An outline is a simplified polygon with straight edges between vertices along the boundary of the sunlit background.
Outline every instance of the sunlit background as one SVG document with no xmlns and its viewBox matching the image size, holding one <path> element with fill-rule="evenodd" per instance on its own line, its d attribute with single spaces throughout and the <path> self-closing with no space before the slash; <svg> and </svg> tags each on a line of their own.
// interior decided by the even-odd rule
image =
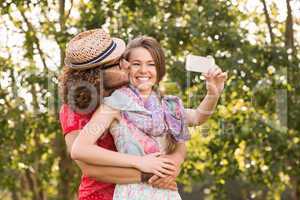
<svg viewBox="0 0 300 200">
<path fill-rule="evenodd" d="M 0 29 L 0 175 L 0 199 L 8 200 L 31 199 L 37 200 L 76 199 L 76 193 L 80 179 L 80 172 L 67 154 L 57 115 L 61 104 L 58 94 L 58 77 L 62 69 L 66 43 L 76 34 L 87 29 L 102 27 L 113 35 L 128 41 L 135 36 L 143 34 L 150 35 L 158 39 L 166 52 L 168 72 L 163 84 L 167 93 L 180 95 L 186 105 L 192 107 L 196 106 L 205 94 L 205 86 L 199 74 L 187 73 L 184 69 L 185 56 L 190 53 L 203 56 L 212 55 L 220 67 L 230 74 L 225 90 L 214 115 L 205 125 L 191 129 L 194 138 L 187 144 L 189 151 L 178 181 L 183 199 L 193 200 L 206 199 L 300 199 L 300 114 L 299 110 L 300 28 L 300 0 L 167 0 L 163 1 L 155 0 L 144 1 L 132 0 L 113 1 L 62 0 L 21 1 L 1 0 Z"/>
</svg>

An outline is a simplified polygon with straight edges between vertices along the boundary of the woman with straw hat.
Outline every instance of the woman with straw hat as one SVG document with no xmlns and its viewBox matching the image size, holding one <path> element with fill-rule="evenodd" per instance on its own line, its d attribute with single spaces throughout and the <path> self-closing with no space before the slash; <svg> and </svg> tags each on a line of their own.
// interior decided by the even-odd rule
<svg viewBox="0 0 300 200">
<path fill-rule="evenodd" d="M 60 120 L 69 153 L 74 141 L 82 128 L 88 123 L 92 116 L 94 111 L 102 102 L 102 98 L 108 95 L 117 88 L 128 83 L 128 72 L 119 68 L 119 59 L 125 48 L 125 44 L 122 39 L 112 38 L 107 33 L 101 29 L 96 29 L 83 32 L 74 37 L 67 46 L 65 64 L 64 70 L 60 78 L 60 86 L 63 103 L 60 113 Z M 81 169 L 83 174 L 79 190 L 79 199 L 111 200 L 113 197 L 115 183 L 121 184 L 124 183 L 135 183 L 148 180 L 152 175 L 133 168 L 122 168 L 109 163 L 97 165 L 75 160 L 78 165 Z M 97 140 L 97 146 L 103 150 L 107 151 L 116 151 L 113 139 L 108 131 L 101 139 Z M 176 184 L 175 179 L 178 174 L 178 170 L 172 179 L 161 178 L 154 181 L 152 185 L 167 189 L 176 189 Z M 177 170 L 184 157 L 185 148 L 180 146 L 168 157 L 177 163 Z M 118 152 L 113 152 L 113 155 L 117 155 L 116 158 L 124 156 Z M 150 159 L 160 162 L 167 161 L 154 158 Z"/>
<path fill-rule="evenodd" d="M 111 165 L 125 167 L 133 167 L 146 172 L 152 173 L 160 177 L 173 176 L 175 169 L 171 160 L 160 160 L 154 159 L 156 155 L 173 152 L 174 146 L 184 146 L 184 142 L 189 140 L 190 136 L 187 127 L 189 125 L 198 125 L 207 120 L 215 106 L 223 89 L 227 74 L 218 68 L 210 71 L 205 75 L 208 94 L 200 104 L 197 109 L 185 109 L 180 99 L 174 96 L 161 96 L 154 86 L 161 81 L 165 73 L 165 60 L 163 51 L 159 44 L 154 38 L 143 36 L 134 39 L 130 41 L 124 53 L 121 63 L 128 67 L 130 84 L 114 91 L 111 96 L 104 98 L 103 104 L 98 107 L 91 119 L 81 131 L 75 141 L 71 151 L 72 158 L 95 164 Z M 135 183 L 131 184 L 117 184 L 114 193 L 113 200 L 158 200 L 165 199 L 180 200 L 181 198 L 178 191 L 174 191 L 157 188 L 154 188 L 150 185 L 142 183 Z M 110 152 L 105 151 L 96 147 L 95 142 L 102 137 L 106 129 L 109 129 L 114 139 L 117 151 L 128 154 L 128 157 L 116 155 Z"/>
</svg>

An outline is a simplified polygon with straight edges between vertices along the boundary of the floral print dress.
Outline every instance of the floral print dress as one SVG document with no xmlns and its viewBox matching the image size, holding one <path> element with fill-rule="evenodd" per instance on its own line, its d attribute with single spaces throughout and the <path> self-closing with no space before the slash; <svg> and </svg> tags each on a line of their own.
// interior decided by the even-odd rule
<svg viewBox="0 0 300 200">
<path fill-rule="evenodd" d="M 123 87 L 117 90 L 109 97 L 104 98 L 104 104 L 121 111 L 121 118 L 119 122 L 115 123 L 111 126 L 110 131 L 114 139 L 117 150 L 122 153 L 142 156 L 151 153 L 160 152 L 164 152 L 166 148 L 160 141 L 167 136 L 165 134 L 170 134 L 175 141 L 180 142 L 187 141 L 190 137 L 186 125 L 184 115 L 184 109 L 182 103 L 178 97 L 170 96 L 165 96 L 161 100 L 155 92 L 150 95 L 146 101 L 142 99 L 137 89 L 130 85 L 129 87 Z M 114 193 L 113 200 L 180 200 L 181 198 L 178 192 L 169 190 L 155 188 L 148 184 L 140 183 L 136 184 L 117 184 Z"/>
</svg>

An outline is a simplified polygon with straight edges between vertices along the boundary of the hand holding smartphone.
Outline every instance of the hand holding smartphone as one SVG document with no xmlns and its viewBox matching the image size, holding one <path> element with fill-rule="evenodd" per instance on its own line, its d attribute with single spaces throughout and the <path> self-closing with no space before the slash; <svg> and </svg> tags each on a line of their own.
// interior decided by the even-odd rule
<svg viewBox="0 0 300 200">
<path fill-rule="evenodd" d="M 206 73 L 211 69 L 218 68 L 218 67 L 215 63 L 214 58 L 210 56 L 205 57 L 188 54 L 186 58 L 186 64 L 185 66 L 187 71 L 191 71 L 195 72 Z"/>
</svg>

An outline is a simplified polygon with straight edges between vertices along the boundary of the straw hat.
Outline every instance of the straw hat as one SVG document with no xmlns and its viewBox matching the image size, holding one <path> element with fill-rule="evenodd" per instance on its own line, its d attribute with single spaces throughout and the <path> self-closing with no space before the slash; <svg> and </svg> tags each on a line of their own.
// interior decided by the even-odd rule
<svg viewBox="0 0 300 200">
<path fill-rule="evenodd" d="M 125 50 L 126 46 L 124 41 L 118 38 L 111 38 L 108 33 L 101 29 L 95 29 L 82 32 L 77 35 L 67 44 L 65 61 L 65 65 L 71 68 L 80 70 L 95 67 L 108 62 L 116 59 L 120 57 Z"/>
</svg>

